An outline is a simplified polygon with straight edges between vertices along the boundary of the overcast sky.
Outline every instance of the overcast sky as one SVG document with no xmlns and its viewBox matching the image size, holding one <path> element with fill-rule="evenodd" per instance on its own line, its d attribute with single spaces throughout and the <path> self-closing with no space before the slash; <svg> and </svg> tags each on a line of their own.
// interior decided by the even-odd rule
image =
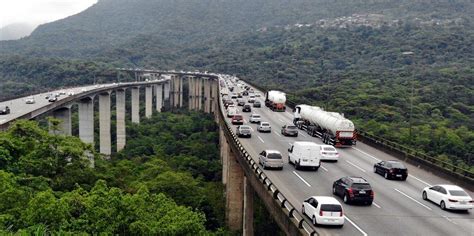
<svg viewBox="0 0 474 236">
<path fill-rule="evenodd" d="M 0 27 L 14 23 L 28 23 L 36 25 L 61 19 L 80 12 L 97 2 L 97 0 L 0 0 Z"/>
</svg>

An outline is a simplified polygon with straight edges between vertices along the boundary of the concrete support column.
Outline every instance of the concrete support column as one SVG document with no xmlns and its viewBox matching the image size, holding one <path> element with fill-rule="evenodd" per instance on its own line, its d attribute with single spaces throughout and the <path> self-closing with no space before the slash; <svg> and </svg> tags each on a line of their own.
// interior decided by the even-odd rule
<svg viewBox="0 0 474 236">
<path fill-rule="evenodd" d="M 116 92 L 116 133 L 117 137 L 116 140 L 117 152 L 121 151 L 125 146 L 126 144 L 126 134 L 125 115 L 126 93 L 126 89 L 117 89 Z"/>
<path fill-rule="evenodd" d="M 243 186 L 244 180 L 244 174 L 242 169 L 240 165 L 237 161 L 236 156 L 231 150 L 230 148 L 227 148 L 226 155 L 228 159 L 228 168 L 226 190 L 226 222 L 230 230 L 237 231 L 241 231 L 243 226 L 243 196 L 244 190 Z"/>
<path fill-rule="evenodd" d="M 164 84 L 164 99 L 165 101 L 170 99 L 170 85 L 171 81 L 170 81 Z"/>
<path fill-rule="evenodd" d="M 111 119 L 110 96 L 110 92 L 107 92 L 99 94 L 99 119 L 100 141 L 99 139 L 100 147 L 100 153 L 107 155 L 111 155 Z"/>
<path fill-rule="evenodd" d="M 219 129 L 219 141 L 220 153 L 220 157 L 222 165 L 222 183 L 225 185 L 227 183 L 228 167 L 228 155 L 226 155 L 226 151 L 227 152 L 229 147 L 225 137 L 224 132 L 222 129 Z"/>
<path fill-rule="evenodd" d="M 161 112 L 162 107 L 163 103 L 163 85 L 161 84 L 157 84 L 159 85 L 155 85 L 155 89 L 156 103 L 156 111 Z"/>
<path fill-rule="evenodd" d="M 132 98 L 131 105 L 131 117 L 132 123 L 138 123 L 140 122 L 139 109 L 140 109 L 139 104 L 139 87 L 132 87 L 131 94 L 131 100 Z"/>
<path fill-rule="evenodd" d="M 94 144 L 94 104 L 93 99 L 94 98 L 91 97 L 80 100 L 78 103 L 79 126 L 79 137 L 84 143 L 93 144 Z"/>
<path fill-rule="evenodd" d="M 252 187 L 250 182 L 247 177 L 245 177 L 244 186 L 244 200 L 243 231 L 243 236 L 253 236 L 254 234 L 253 222 L 254 216 L 253 218 L 254 208 L 254 190 Z"/>
<path fill-rule="evenodd" d="M 204 80 L 204 111 L 207 113 L 211 112 L 210 111 L 210 102 L 211 100 L 210 95 L 211 91 L 210 84 L 211 84 L 209 79 L 207 78 L 205 79 Z"/>
<path fill-rule="evenodd" d="M 193 110 L 193 104 L 194 88 L 193 77 L 189 76 L 191 77 L 188 77 L 188 91 L 189 89 L 188 96 L 188 108 L 189 110 Z"/>
<path fill-rule="evenodd" d="M 53 118 L 58 119 L 62 122 L 59 125 L 58 130 L 54 131 L 53 132 L 53 133 L 61 135 L 72 135 L 71 120 L 71 114 L 70 107 L 63 107 L 53 111 Z"/>
<path fill-rule="evenodd" d="M 211 86 L 212 88 L 212 93 L 211 108 L 211 112 L 214 112 L 217 118 L 218 113 L 217 113 L 219 110 L 219 96 L 220 98 L 219 89 L 219 83 L 217 79 L 215 81 L 214 79 Z"/>
<path fill-rule="evenodd" d="M 200 88 L 201 86 L 201 78 L 196 78 L 195 82 L 196 86 L 195 91 L 196 95 L 195 93 L 195 110 L 200 110 L 200 100 L 201 92 L 200 94 L 201 90 Z"/>
<path fill-rule="evenodd" d="M 198 104 L 199 102 L 198 110 L 202 111 L 202 101 L 204 96 L 202 94 L 202 89 L 204 81 L 204 79 L 202 78 L 200 79 L 199 80 L 199 100 Z"/>
<path fill-rule="evenodd" d="M 152 100 L 153 102 L 152 86 L 146 86 L 145 89 L 145 114 L 146 118 L 151 118 L 152 114 Z"/>
<path fill-rule="evenodd" d="M 183 106 L 183 78 L 181 75 L 179 78 L 179 107 L 182 108 Z"/>
</svg>

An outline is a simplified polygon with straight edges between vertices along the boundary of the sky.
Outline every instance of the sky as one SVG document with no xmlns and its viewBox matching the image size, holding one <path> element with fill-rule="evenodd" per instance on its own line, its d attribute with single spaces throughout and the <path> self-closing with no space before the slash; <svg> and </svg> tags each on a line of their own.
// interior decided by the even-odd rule
<svg viewBox="0 0 474 236">
<path fill-rule="evenodd" d="M 28 23 L 36 26 L 40 24 L 49 22 L 64 18 L 71 15 L 81 12 L 97 2 L 97 0 L 0 0 L 0 27 L 14 23 Z"/>
</svg>

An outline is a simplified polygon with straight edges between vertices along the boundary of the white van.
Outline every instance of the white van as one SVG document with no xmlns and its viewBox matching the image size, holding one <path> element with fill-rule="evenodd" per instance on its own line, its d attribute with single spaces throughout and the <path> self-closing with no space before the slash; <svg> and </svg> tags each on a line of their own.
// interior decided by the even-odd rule
<svg viewBox="0 0 474 236">
<path fill-rule="evenodd" d="M 316 171 L 319 169 L 321 160 L 320 157 L 320 145 L 313 142 L 303 141 L 297 141 L 292 144 L 288 150 L 288 156 L 289 154 L 288 160 L 290 164 L 294 164 L 296 169 L 300 169 L 302 167 L 309 167 L 315 169 Z"/>
<path fill-rule="evenodd" d="M 232 117 L 238 113 L 237 111 L 238 111 L 236 107 L 234 106 L 228 106 L 227 115 L 227 117 Z"/>
</svg>

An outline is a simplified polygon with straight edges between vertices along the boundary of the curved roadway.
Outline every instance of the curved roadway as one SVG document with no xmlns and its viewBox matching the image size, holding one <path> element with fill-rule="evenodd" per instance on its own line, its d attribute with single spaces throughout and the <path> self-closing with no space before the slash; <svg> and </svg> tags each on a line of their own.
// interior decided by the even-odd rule
<svg viewBox="0 0 474 236">
<path fill-rule="evenodd" d="M 252 108 L 252 112 L 248 113 L 240 112 L 244 115 L 245 123 L 253 127 L 252 138 L 248 139 L 243 138 L 239 139 L 258 164 L 258 153 L 265 149 L 275 149 L 281 152 L 285 161 L 283 170 L 264 170 L 271 180 L 296 208 L 300 208 L 304 199 L 314 195 L 332 196 L 332 185 L 334 181 L 344 176 L 361 176 L 369 182 L 375 192 L 374 204 L 370 206 L 352 205 L 343 204 L 346 220 L 344 228 L 317 227 L 317 231 L 325 235 L 443 235 L 462 236 L 474 235 L 474 220 L 472 212 L 465 212 L 443 211 L 437 205 L 423 200 L 420 193 L 424 187 L 434 184 L 450 184 L 450 182 L 431 173 L 420 169 L 415 166 L 405 163 L 409 171 L 409 176 L 406 181 L 386 180 L 380 175 L 373 173 L 373 164 L 381 160 L 392 160 L 396 158 L 360 142 L 353 148 L 337 148 L 340 155 L 339 162 L 322 162 L 322 167 L 317 171 L 305 171 L 297 170 L 286 161 L 288 154 L 287 150 L 290 144 L 295 141 L 311 141 L 319 144 L 323 144 L 319 138 L 313 137 L 300 130 L 298 137 L 285 137 L 280 134 L 280 128 L 286 124 L 292 124 L 293 116 L 288 107 L 287 112 L 274 112 L 264 106 L 264 100 L 263 93 L 253 89 L 262 96 L 256 98 L 262 103 L 262 108 Z M 252 124 L 248 122 L 251 113 L 256 113 L 262 115 L 262 121 L 269 121 L 273 129 L 271 133 L 257 133 L 257 124 Z M 342 199 L 336 198 L 342 203 Z M 474 194 L 468 191 L 471 196 Z M 225 109 L 221 107 L 224 113 Z"/>
</svg>

